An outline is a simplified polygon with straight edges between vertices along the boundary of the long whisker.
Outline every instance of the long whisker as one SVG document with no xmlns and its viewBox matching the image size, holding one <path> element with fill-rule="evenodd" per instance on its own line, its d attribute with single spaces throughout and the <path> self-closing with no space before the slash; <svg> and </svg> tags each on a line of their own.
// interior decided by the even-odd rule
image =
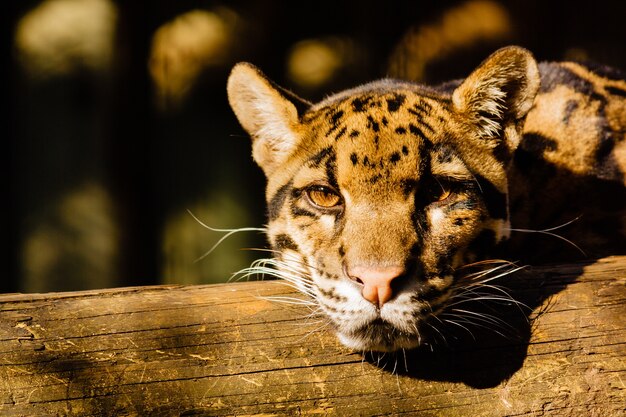
<svg viewBox="0 0 626 417">
<path fill-rule="evenodd" d="M 203 222 L 188 209 L 187 208 L 187 212 L 193 217 L 193 219 L 203 227 L 214 232 L 227 233 L 219 239 L 209 250 L 195 260 L 194 262 L 198 262 L 205 258 L 213 252 L 222 242 L 235 233 L 256 231 L 257 232 L 265 232 L 268 230 L 265 228 L 252 227 L 248 227 L 233 229 L 221 229 L 213 228 L 209 226 Z"/>
<path fill-rule="evenodd" d="M 532 233 L 537 233 L 551 236 L 559 239 L 569 244 L 575 248 L 584 256 L 586 256 L 586 254 L 577 244 L 566 238 L 562 236 L 552 232 L 567 226 L 579 220 L 583 216 L 579 216 L 574 219 L 560 225 L 553 227 L 541 230 L 525 229 L 509 228 L 508 230 L 515 232 Z"/>
</svg>

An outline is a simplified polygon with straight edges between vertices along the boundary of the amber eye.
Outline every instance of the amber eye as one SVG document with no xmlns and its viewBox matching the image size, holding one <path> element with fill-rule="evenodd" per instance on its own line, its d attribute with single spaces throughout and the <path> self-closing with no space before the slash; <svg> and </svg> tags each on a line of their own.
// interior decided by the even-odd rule
<svg viewBox="0 0 626 417">
<path fill-rule="evenodd" d="M 307 194 L 310 200 L 316 205 L 323 208 L 331 208 L 336 206 L 340 204 L 341 198 L 336 192 L 329 188 L 324 186 L 314 186 L 307 189 Z"/>
</svg>

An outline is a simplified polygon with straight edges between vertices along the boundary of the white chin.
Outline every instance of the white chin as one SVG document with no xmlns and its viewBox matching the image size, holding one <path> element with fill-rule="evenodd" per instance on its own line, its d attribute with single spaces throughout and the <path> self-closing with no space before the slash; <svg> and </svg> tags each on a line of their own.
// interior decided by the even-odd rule
<svg viewBox="0 0 626 417">
<path fill-rule="evenodd" d="M 419 346 L 419 341 L 414 339 L 400 338 L 394 340 L 392 344 L 382 344 L 375 341 L 352 335 L 348 335 L 338 332 L 337 335 L 340 342 L 345 346 L 353 350 L 360 351 L 393 352 L 402 349 L 412 349 Z"/>
</svg>

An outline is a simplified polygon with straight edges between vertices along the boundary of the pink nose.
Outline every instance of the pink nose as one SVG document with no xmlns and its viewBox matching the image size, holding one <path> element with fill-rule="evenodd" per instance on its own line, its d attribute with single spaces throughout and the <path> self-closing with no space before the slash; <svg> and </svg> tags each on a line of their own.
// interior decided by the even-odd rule
<svg viewBox="0 0 626 417">
<path fill-rule="evenodd" d="M 365 299 L 380 307 L 394 296 L 391 286 L 392 280 L 402 275 L 405 271 L 403 267 L 396 266 L 382 267 L 359 267 L 349 268 L 348 274 L 351 279 L 363 284 L 362 294 Z"/>
</svg>

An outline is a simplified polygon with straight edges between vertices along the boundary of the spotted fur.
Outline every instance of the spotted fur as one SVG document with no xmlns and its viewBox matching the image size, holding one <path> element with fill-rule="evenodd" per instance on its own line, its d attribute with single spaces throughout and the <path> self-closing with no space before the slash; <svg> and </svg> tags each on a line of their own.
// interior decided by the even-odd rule
<svg viewBox="0 0 626 417">
<path fill-rule="evenodd" d="M 570 255 L 566 244 L 548 237 L 531 241 L 534 252 L 513 231 L 548 229 L 583 216 L 563 233 L 594 256 L 624 250 L 626 81 L 611 70 L 572 63 L 537 64 L 529 52 L 515 46 L 496 51 L 464 80 L 435 87 L 384 79 L 336 94 L 313 105 L 276 86 L 254 67 L 244 62 L 234 67 L 228 83 L 229 100 L 238 119 L 253 139 L 253 156 L 267 176 L 268 236 L 277 256 L 277 265 L 299 281 L 333 323 L 343 344 L 356 349 L 386 351 L 419 346 L 428 319 L 442 312 L 467 285 L 462 271 L 466 265 L 485 260 L 506 247 L 511 258 L 556 260 Z M 371 294 L 359 275 L 398 270 L 390 284 Z M 313 189 L 337 198 L 338 203 L 328 207 L 315 203 Z"/>
</svg>

